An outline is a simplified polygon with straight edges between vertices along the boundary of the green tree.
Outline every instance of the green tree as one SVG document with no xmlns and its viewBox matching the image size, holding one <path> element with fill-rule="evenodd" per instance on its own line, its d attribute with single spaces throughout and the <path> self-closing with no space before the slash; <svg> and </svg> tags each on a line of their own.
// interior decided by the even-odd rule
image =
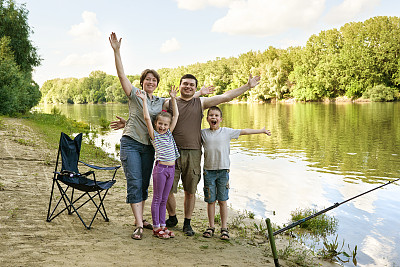
<svg viewBox="0 0 400 267">
<path fill-rule="evenodd" d="M 34 67 L 39 66 L 41 59 L 37 53 L 37 48 L 33 46 L 33 45 L 29 38 L 31 33 L 33 33 L 28 23 L 28 11 L 23 3 L 20 7 L 17 5 L 14 0 L 0 0 L 0 37 L 9 36 L 11 40 L 10 45 L 11 49 L 14 53 L 15 61 L 22 72 L 31 73 Z"/>
<path fill-rule="evenodd" d="M 28 12 L 25 8 L 25 5 L 17 6 L 13 0 L 0 0 L 0 32 L 2 56 L 1 64 L 2 74 L 0 80 L 0 86 L 3 90 L 7 89 L 9 93 L 7 97 L 7 111 L 1 111 L 5 114 L 9 114 L 17 112 L 22 113 L 28 111 L 39 102 L 41 96 L 38 85 L 32 79 L 32 73 L 33 67 L 38 66 L 41 60 L 37 53 L 36 49 L 32 44 L 29 38 L 31 31 L 27 21 L 27 16 Z"/>
<path fill-rule="evenodd" d="M 0 114 L 4 114 L 23 113 L 28 111 L 37 104 L 40 98 L 40 92 L 38 89 L 38 85 L 31 83 L 31 79 L 28 79 L 20 70 L 14 59 L 13 53 L 10 47 L 10 38 L 3 36 L 0 40 Z"/>
</svg>

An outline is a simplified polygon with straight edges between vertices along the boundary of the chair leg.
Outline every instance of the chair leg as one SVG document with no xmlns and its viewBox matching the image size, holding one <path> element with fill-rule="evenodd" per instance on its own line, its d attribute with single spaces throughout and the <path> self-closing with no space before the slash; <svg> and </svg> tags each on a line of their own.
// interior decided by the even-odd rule
<svg viewBox="0 0 400 267">
<path fill-rule="evenodd" d="M 71 196 L 71 200 L 70 203 L 73 203 L 74 192 L 74 188 L 72 188 Z M 71 204 L 68 208 L 68 214 L 71 215 L 72 213 Z"/>
<path fill-rule="evenodd" d="M 52 214 L 50 214 L 51 206 L 53 196 L 54 188 L 55 180 L 53 177 L 53 180 L 51 192 L 50 196 L 49 203 L 48 211 L 46 221 L 49 222 L 52 220 L 50 218 Z"/>
</svg>

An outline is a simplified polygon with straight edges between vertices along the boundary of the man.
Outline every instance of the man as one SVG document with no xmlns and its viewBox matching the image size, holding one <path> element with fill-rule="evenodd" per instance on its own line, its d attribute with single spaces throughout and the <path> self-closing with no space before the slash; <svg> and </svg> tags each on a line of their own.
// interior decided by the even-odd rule
<svg viewBox="0 0 400 267">
<path fill-rule="evenodd" d="M 233 90 L 228 91 L 223 94 L 205 98 L 196 98 L 194 97 L 198 84 L 196 77 L 190 74 L 185 74 L 180 81 L 180 90 L 181 96 L 177 98 L 178 109 L 180 114 L 173 135 L 181 156 L 176 162 L 174 183 L 168 198 L 167 207 L 169 218 L 166 222 L 167 227 L 174 227 L 178 222 L 176 215 L 176 202 L 174 193 L 177 193 L 177 185 L 181 177 L 184 190 L 184 221 L 183 232 L 188 236 L 193 236 L 194 232 L 191 226 L 191 219 L 195 204 L 195 195 L 197 187 L 201 177 L 201 169 L 200 165 L 201 159 L 201 122 L 203 115 L 203 110 L 207 109 L 225 102 L 228 102 L 252 88 L 258 85 L 260 78 L 259 76 L 253 77 L 250 75 L 247 84 Z M 171 112 L 169 101 L 165 101 L 164 108 Z"/>
</svg>

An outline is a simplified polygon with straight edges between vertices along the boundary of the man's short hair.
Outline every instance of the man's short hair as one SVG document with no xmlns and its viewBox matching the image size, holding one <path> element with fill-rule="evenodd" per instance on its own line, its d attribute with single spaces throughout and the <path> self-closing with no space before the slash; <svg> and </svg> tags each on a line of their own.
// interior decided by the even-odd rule
<svg viewBox="0 0 400 267">
<path fill-rule="evenodd" d="M 182 76 L 180 80 L 180 86 L 181 84 L 183 79 L 194 79 L 195 81 L 195 85 L 197 89 L 198 81 L 194 75 L 190 74 L 186 74 Z"/>
</svg>

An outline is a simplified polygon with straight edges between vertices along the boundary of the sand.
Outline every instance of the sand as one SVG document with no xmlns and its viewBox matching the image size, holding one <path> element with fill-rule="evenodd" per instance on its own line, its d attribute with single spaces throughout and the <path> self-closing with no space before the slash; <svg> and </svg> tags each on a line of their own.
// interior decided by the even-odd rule
<svg viewBox="0 0 400 267">
<path fill-rule="evenodd" d="M 139 241 L 130 238 L 134 228 L 134 218 L 129 206 L 125 201 L 125 180 L 122 168 L 117 172 L 117 182 L 106 197 L 105 204 L 110 222 L 105 222 L 101 216 L 97 216 L 90 230 L 85 229 L 77 216 L 64 213 L 50 222 L 46 222 L 48 206 L 57 150 L 48 148 L 49 146 L 42 141 L 41 135 L 28 126 L 23 119 L 3 118 L 0 124 L 0 266 L 159 266 L 163 265 L 170 266 L 274 266 L 268 242 L 262 238 L 255 242 L 243 239 L 232 231 L 231 240 L 227 242 L 219 239 L 219 234 L 206 240 L 201 234 L 207 225 L 206 212 L 206 204 L 198 198 L 192 225 L 197 234 L 193 237 L 185 237 L 181 231 L 183 219 L 183 192 L 177 194 L 178 217 L 179 223 L 174 229 L 176 235 L 174 239 L 162 240 L 152 236 L 151 230 L 144 229 L 143 239 Z M 144 217 L 151 222 L 150 198 L 145 208 Z M 285 237 L 277 237 L 277 248 L 283 248 L 287 242 Z M 281 266 L 295 266 L 291 261 L 279 260 Z M 322 266 L 333 266 L 327 262 L 322 262 Z M 86 215 L 84 206 L 81 211 Z M 86 211 L 90 211 L 89 205 Z"/>
</svg>

